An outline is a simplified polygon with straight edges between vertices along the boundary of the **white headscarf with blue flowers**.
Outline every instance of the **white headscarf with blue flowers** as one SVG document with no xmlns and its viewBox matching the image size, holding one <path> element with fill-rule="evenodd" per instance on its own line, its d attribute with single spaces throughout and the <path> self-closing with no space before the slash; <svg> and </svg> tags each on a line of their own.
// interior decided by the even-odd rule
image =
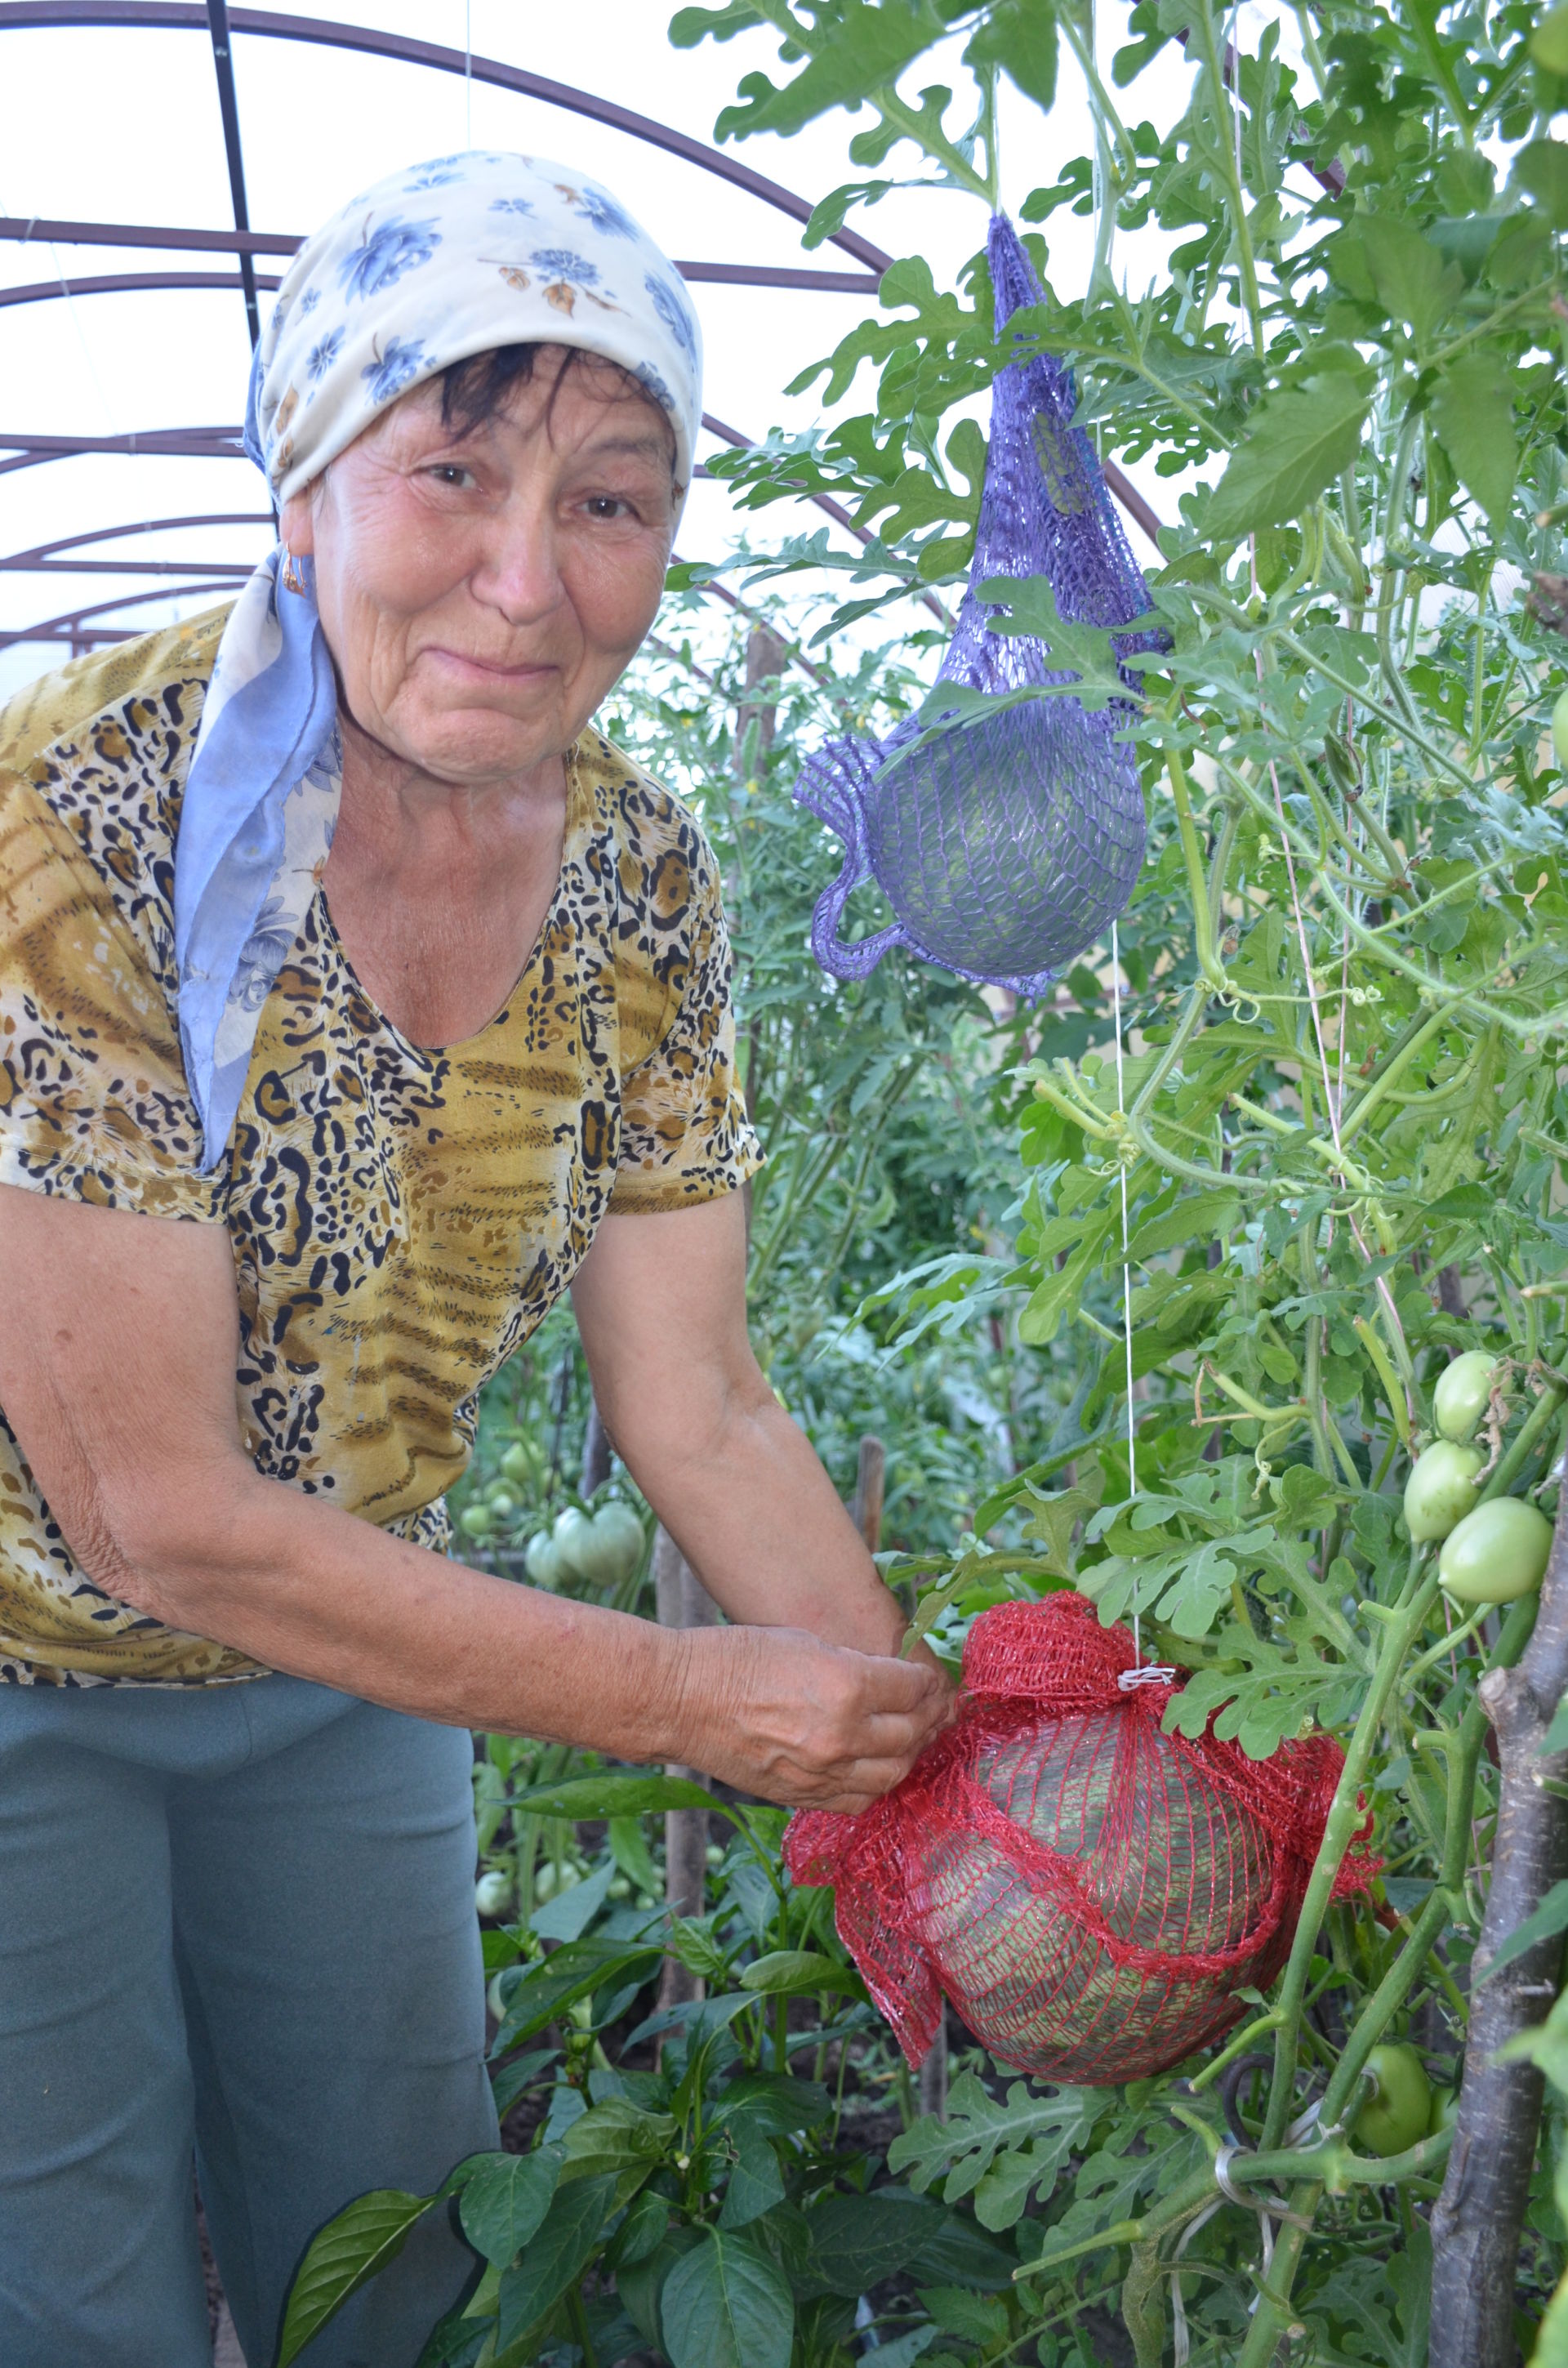
<svg viewBox="0 0 1568 2368">
<path fill-rule="evenodd" d="M 517 154 L 471 152 L 401 171 L 350 202 L 304 244 L 286 277 L 254 359 L 244 443 L 280 504 L 312 480 L 403 393 L 462 359 L 516 342 L 560 343 L 609 358 L 636 377 L 671 420 L 678 483 L 688 486 L 700 414 L 701 342 L 697 319 L 675 268 L 612 196 L 567 168 Z M 281 586 L 282 551 L 276 548 L 243 589 L 222 635 L 186 790 L 176 851 L 175 922 L 181 1036 L 188 1082 L 203 1125 L 203 1171 L 222 1160 L 242 1093 L 261 1009 L 309 908 L 335 827 L 341 785 L 335 674 L 319 620 L 309 561 L 298 562 L 304 591 Z"/>
</svg>

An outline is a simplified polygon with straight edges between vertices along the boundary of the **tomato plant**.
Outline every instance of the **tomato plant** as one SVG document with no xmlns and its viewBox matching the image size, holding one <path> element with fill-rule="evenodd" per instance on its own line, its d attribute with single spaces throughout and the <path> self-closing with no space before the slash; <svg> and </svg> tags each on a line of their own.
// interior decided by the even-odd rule
<svg viewBox="0 0 1568 2368">
<path fill-rule="evenodd" d="M 947 2119 L 918 2116 L 811 1894 L 781 1895 L 766 1820 L 670 1944 L 705 1971 L 727 2038 L 688 2014 L 656 2076 L 609 2008 L 656 1967 L 658 1941 L 617 1879 L 654 1896 L 657 1835 L 568 1841 L 491 1752 L 480 1786 L 530 1912 L 532 1866 L 575 1849 L 601 1896 L 572 1934 L 518 1921 L 508 2042 L 559 2032 L 528 2189 L 574 2267 L 552 2298 L 527 2284 L 521 2237 L 437 2359 L 604 2361 L 634 2339 L 681 2368 L 720 2358 L 714 2328 L 749 2309 L 746 2358 L 841 2368 L 862 2297 L 906 2360 L 1075 2363 L 1114 2356 L 1086 2317 L 1112 2291 L 1139 2367 L 1268 2368 L 1280 2356 L 1501 2368 L 1522 2340 L 1548 2368 L 1568 2361 L 1560 2157 L 1568 2058 L 1556 1988 L 1568 1908 L 1560 1843 L 1510 1857 L 1509 1834 L 1562 1817 L 1551 1707 L 1568 1681 L 1568 1604 L 1542 1559 L 1564 1443 L 1566 578 L 1562 236 L 1568 228 L 1568 34 L 1534 6 L 1310 0 L 1273 16 L 1146 0 L 1093 19 L 1067 0 L 733 0 L 676 17 L 676 40 L 734 40 L 741 80 L 721 139 L 849 121 L 851 178 L 815 210 L 812 243 L 910 176 L 973 222 L 972 257 L 946 287 L 919 254 L 893 263 L 874 313 L 794 380 L 820 390 L 821 420 L 716 461 L 757 540 L 677 579 L 665 646 L 620 692 L 611 727 L 702 803 L 733 890 L 745 1077 L 772 1156 L 755 1204 L 753 1315 L 769 1373 L 839 1473 L 858 1427 L 888 1438 L 894 1580 L 924 1591 L 921 1624 L 950 1653 L 974 1611 L 1048 1567 L 1191 1675 L 1166 1715 L 1258 1755 L 1314 1724 L 1344 1742 L 1346 1765 L 1290 1960 L 1220 2051 L 1131 2089 L 1042 2091 L 968 2051 Z M 910 594 L 958 595 L 973 536 L 977 404 L 996 367 L 982 239 L 1013 123 L 1052 165 L 1018 205 L 1046 290 L 1030 329 L 1072 368 L 1101 453 L 1169 489 L 1147 572 L 1167 646 L 1146 656 L 1129 721 L 1150 814 L 1149 858 L 1118 937 L 1023 1009 L 894 961 L 846 991 L 804 967 L 805 916 L 838 850 L 786 803 L 791 768 L 848 713 L 861 729 L 918 708 L 936 636 Z M 1008 2274 L 861 2253 L 854 2294 L 824 2288 L 797 2217 L 857 2201 L 885 2214 L 923 2200 Z M 733 2082 L 813 2079 L 822 2049 L 845 2094 L 897 2096 L 901 2126 L 854 2147 L 817 2099 L 749 2155 L 725 2102 Z M 485 1405 L 475 1486 L 554 1425 L 555 1325 Z M 778 634 L 768 744 L 743 679 L 743 644 L 699 620 L 703 586 L 731 577 Z M 855 550 L 767 529 L 803 488 L 831 495 L 869 537 Z M 1374 1913 L 1331 1901 L 1335 1865 L 1369 1813 L 1384 1869 Z M 1056 276 L 1049 241 L 1065 212 L 1093 225 L 1089 269 Z M 1059 56 L 1090 135 L 1066 160 L 1054 121 Z M 1164 261 L 1142 295 L 1118 264 L 1131 233 L 1148 232 Z M 542 1452 L 527 1526 L 561 1509 L 562 1456 Z M 1369 2073 L 1407 2142 L 1375 2154 Z M 1085 641 L 1074 654 L 1092 693 L 1122 689 Z M 778 2009 L 802 1955 L 818 2001 Z M 857 656 L 867 618 L 903 644 Z"/>
</svg>

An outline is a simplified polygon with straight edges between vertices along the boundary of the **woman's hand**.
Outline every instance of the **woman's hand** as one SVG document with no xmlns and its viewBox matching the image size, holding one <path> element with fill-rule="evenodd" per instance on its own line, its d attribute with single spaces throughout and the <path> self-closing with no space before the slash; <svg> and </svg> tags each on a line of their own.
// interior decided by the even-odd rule
<svg viewBox="0 0 1568 2368">
<path fill-rule="evenodd" d="M 905 1661 L 830 1645 L 801 1630 L 742 1626 L 687 1631 L 675 1758 L 704 1773 L 780 1804 L 855 1813 L 900 1782 L 923 1748 L 952 1718 L 957 1696 L 949 1678 L 931 1660 Z"/>
</svg>

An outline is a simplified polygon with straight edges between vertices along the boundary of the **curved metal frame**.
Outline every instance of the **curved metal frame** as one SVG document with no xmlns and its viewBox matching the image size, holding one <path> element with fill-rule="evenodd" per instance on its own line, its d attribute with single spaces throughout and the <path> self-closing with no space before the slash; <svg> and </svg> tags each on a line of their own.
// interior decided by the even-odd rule
<svg viewBox="0 0 1568 2368">
<path fill-rule="evenodd" d="M 239 273 L 154 272 L 90 276 L 81 279 L 0 287 L 0 309 L 9 306 L 105 293 L 190 289 L 243 290 L 244 283 Z M 276 291 L 282 282 L 277 276 L 256 274 L 254 282 L 258 290 Z M 0 224 L 0 237 L 6 234 Z"/>
<path fill-rule="evenodd" d="M 96 616 L 131 607 L 150 600 L 172 597 L 166 590 L 154 587 L 132 594 L 127 594 L 49 619 L 36 626 L 11 632 L 0 633 L 0 650 L 32 640 L 48 638 L 95 639 L 102 636 L 62 632 Z M 193 593 L 207 591 L 224 593 L 233 590 L 233 578 L 193 584 L 181 588 Z"/>
<path fill-rule="evenodd" d="M 235 290 L 244 295 L 252 346 L 259 331 L 256 292 L 278 287 L 278 279 L 255 271 L 256 256 L 292 256 L 301 242 L 293 235 L 252 232 L 249 223 L 232 51 L 233 33 L 323 45 L 455 74 L 560 107 L 675 154 L 803 223 L 814 211 L 811 202 L 716 148 L 596 95 L 494 60 L 371 28 L 226 6 L 226 0 L 0 0 L 0 30 L 125 28 L 207 31 L 212 45 L 235 225 L 232 232 L 0 218 L 0 239 L 233 254 L 239 271 L 102 274 L 0 290 L 0 307 L 86 294 L 168 288 Z M 0 436 L 0 474 L 88 452 L 237 458 L 238 431 L 219 427 L 162 430 L 116 437 Z M 893 258 L 858 233 L 840 227 L 828 240 L 867 268 L 857 273 L 772 267 L 676 262 L 687 280 L 871 294 Z M 0 571 L 70 572 L 52 553 L 121 534 L 153 530 L 150 522 L 64 539 L 0 562 Z M 60 631 L 159 594 L 156 590 L 91 607 L 17 633 L 0 634 L 0 649 L 31 638 L 91 638 Z M 1161 522 L 1119 468 L 1105 464 L 1109 488 L 1156 546 Z M 146 575 L 182 575 L 222 570 L 226 580 L 187 587 L 222 591 L 240 571 L 240 563 L 145 562 Z M 815 495 L 813 504 L 865 542 L 870 538 L 831 496 Z M 753 439 L 705 414 L 703 425 L 724 442 L 742 447 Z M 131 560 L 77 562 L 81 573 L 131 572 Z M 942 616 L 941 605 L 927 592 L 923 602 Z M 165 521 L 170 527 L 214 520 Z"/>
<path fill-rule="evenodd" d="M 194 252 L 235 252 L 244 267 L 257 254 L 292 256 L 303 243 L 301 236 L 254 233 L 245 228 L 231 232 L 0 216 L 0 240 L 54 245 L 142 247 Z M 881 282 L 875 274 L 821 271 L 806 268 L 673 259 L 676 270 L 689 282 L 809 290 L 876 295 Z M 113 291 L 120 283 L 116 275 L 106 278 L 34 284 L 37 301 L 46 301 L 51 294 Z M 281 281 L 253 276 L 256 287 L 276 290 Z M 244 287 L 242 277 L 210 281 L 215 285 Z M 23 301 L 19 293 L 0 293 L 0 302 Z M 171 279 L 170 284 L 209 284 L 178 279 Z"/>
<path fill-rule="evenodd" d="M 151 532 L 233 524 L 271 526 L 271 512 L 253 513 L 200 514 L 129 523 L 65 537 L 0 558 L 0 571 L 51 562 L 55 553 L 89 543 L 131 537 Z"/>
<path fill-rule="evenodd" d="M 227 14 L 230 31 L 340 48 L 450 73 L 550 103 L 657 146 L 729 182 L 804 224 L 815 210 L 809 201 L 720 150 L 590 92 L 496 61 L 376 28 L 240 7 Z M 0 0 L 0 30 L 125 27 L 210 30 L 209 11 L 192 0 Z M 881 274 L 893 258 L 855 232 L 840 229 L 828 241 Z"/>
</svg>

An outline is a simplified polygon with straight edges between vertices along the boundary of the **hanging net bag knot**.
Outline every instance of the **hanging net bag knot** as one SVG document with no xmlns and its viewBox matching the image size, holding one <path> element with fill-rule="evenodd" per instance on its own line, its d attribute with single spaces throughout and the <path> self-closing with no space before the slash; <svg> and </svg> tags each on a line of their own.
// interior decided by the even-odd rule
<svg viewBox="0 0 1568 2368">
<path fill-rule="evenodd" d="M 795 795 L 846 843 L 843 871 L 816 905 L 811 941 L 819 964 L 838 978 L 863 978 L 894 944 L 965 977 L 1034 996 L 1102 933 L 1129 900 L 1144 851 L 1145 814 L 1124 702 L 1096 711 L 1060 694 L 982 714 L 914 747 L 939 710 L 939 700 L 879 742 L 846 736 L 828 744 L 804 765 Z M 1056 666 L 1041 639 L 999 632 L 978 587 L 993 578 L 1045 576 L 1062 619 L 1111 629 L 1147 616 L 1150 603 L 1086 432 L 1072 424 L 1076 398 L 1071 371 L 1038 352 L 1004 366 L 994 379 L 989 450 L 970 581 L 937 680 L 994 693 L 1078 678 Z M 992 222 L 987 251 L 999 342 L 1015 313 L 1043 302 L 1040 285 L 1009 221 L 998 214 Z M 869 877 L 878 881 L 898 917 L 891 927 L 853 945 L 839 939 L 839 920 L 851 893 Z M 1163 640 L 1146 631 L 1116 643 L 1122 658 Z"/>
<path fill-rule="evenodd" d="M 1119 1684 L 1139 1659 L 1128 1629 L 1104 1629 L 1085 1599 L 1063 1592 L 1039 1603 L 1000 1604 L 976 1620 L 965 1648 L 960 1714 L 895 1790 L 856 1816 L 801 1812 L 786 1831 L 784 1861 L 797 1884 L 836 1885 L 836 1926 L 912 2066 L 922 2061 L 938 2028 L 944 1991 L 971 2032 L 1007 2066 L 1063 2083 L 1108 2084 L 1155 2075 L 1217 2040 L 1245 2010 L 1239 1991 L 1267 1986 L 1285 1964 L 1344 1760 L 1339 1746 L 1324 1734 L 1288 1743 L 1261 1763 L 1209 1733 L 1197 1741 L 1162 1732 L 1161 1716 L 1179 1683 Z M 1335 1896 L 1366 1887 L 1380 1864 L 1365 1853 L 1369 1817 L 1336 1878 Z"/>
</svg>

